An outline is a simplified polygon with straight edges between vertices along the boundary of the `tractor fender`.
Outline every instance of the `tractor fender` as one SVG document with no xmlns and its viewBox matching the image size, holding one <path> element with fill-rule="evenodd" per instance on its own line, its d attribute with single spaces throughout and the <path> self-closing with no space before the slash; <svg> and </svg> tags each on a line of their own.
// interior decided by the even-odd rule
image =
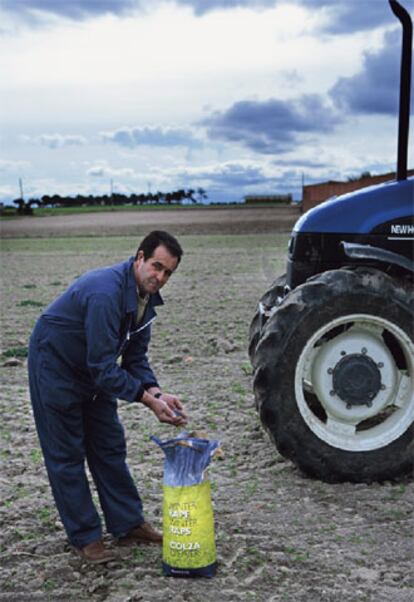
<svg viewBox="0 0 414 602">
<path fill-rule="evenodd" d="M 342 241 L 341 244 L 346 256 L 354 260 L 373 260 L 397 266 L 412 273 L 414 272 L 414 265 L 408 258 L 388 250 L 368 245 L 353 243 Z"/>
</svg>

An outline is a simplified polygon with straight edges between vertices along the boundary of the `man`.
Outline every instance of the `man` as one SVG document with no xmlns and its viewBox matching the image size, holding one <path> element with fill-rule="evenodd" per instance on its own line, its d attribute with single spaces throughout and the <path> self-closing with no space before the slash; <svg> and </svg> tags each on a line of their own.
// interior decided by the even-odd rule
<svg viewBox="0 0 414 602">
<path fill-rule="evenodd" d="M 147 350 L 150 339 L 151 322 L 156 318 L 155 307 L 163 303 L 159 292 L 176 269 L 181 259 L 182 249 L 174 237 L 163 231 L 152 231 L 141 243 L 134 259 L 84 274 L 47 308 L 39 319 L 31 336 L 29 351 L 29 383 L 35 421 L 55 502 L 70 542 L 80 557 L 92 562 L 107 562 L 115 556 L 103 542 L 100 519 L 93 503 L 85 470 L 85 458 L 97 490 L 107 529 L 121 544 L 147 542 L 162 544 L 162 535 L 144 520 L 142 503 L 126 463 L 126 447 L 123 428 L 117 414 L 117 398 L 144 404 L 155 414 L 159 421 L 178 426 L 186 424 L 186 412 L 180 400 L 174 395 L 162 392 L 148 361 Z"/>
</svg>

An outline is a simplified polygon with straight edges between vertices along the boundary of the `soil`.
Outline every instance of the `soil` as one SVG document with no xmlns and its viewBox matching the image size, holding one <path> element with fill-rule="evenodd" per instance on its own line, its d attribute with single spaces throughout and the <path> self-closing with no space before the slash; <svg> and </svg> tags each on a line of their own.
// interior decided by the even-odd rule
<svg viewBox="0 0 414 602">
<path fill-rule="evenodd" d="M 247 332 L 258 298 L 283 269 L 289 231 L 298 214 L 269 208 L 263 210 L 221 210 L 214 215 L 203 209 L 203 217 L 195 212 L 193 228 L 187 211 L 151 216 L 139 212 L 140 224 L 125 223 L 125 214 L 111 214 L 110 222 L 89 216 L 54 218 L 25 218 L 3 223 L 1 298 L 1 394 L 0 559 L 0 601 L 35 601 L 164 602 L 168 600 L 197 602 L 272 601 L 409 602 L 414 596 L 412 503 L 414 487 L 412 480 L 367 484 L 329 484 L 308 478 L 277 452 L 260 425 L 254 406 L 251 371 L 247 354 Z M 215 578 L 191 580 L 163 577 L 161 570 L 161 549 L 151 546 L 118 549 L 106 533 L 105 540 L 114 548 L 117 559 L 107 565 L 89 566 L 71 552 L 53 503 L 31 415 L 24 351 L 31 330 L 40 311 L 78 275 L 91 268 L 117 262 L 133 254 L 142 231 L 155 227 L 167 227 L 179 237 L 186 253 L 181 266 L 162 292 L 166 304 L 158 312 L 150 352 L 152 364 L 164 389 L 180 395 L 190 413 L 189 430 L 202 429 L 221 442 L 225 459 L 213 461 L 210 471 L 215 518 L 218 571 Z M 175 435 L 174 428 L 160 424 L 144 406 L 119 402 L 119 411 L 127 434 L 129 466 L 143 498 L 148 521 L 161 529 L 163 459 L 161 450 L 148 439 L 152 433 L 163 439 Z"/>
<path fill-rule="evenodd" d="M 0 223 L 2 237 L 28 236 L 32 237 L 81 236 L 99 236 L 114 235 L 131 236 L 145 234 L 149 228 L 173 229 L 176 234 L 195 234 L 222 233 L 247 234 L 279 231 L 283 230 L 287 231 L 299 215 L 298 207 L 284 206 L 277 208 L 270 206 L 264 206 L 259 208 L 242 205 L 238 207 L 198 208 L 152 209 L 133 211 L 119 211 L 96 213 L 67 215 L 63 217 L 57 216 L 33 217 L 5 220 Z"/>
</svg>

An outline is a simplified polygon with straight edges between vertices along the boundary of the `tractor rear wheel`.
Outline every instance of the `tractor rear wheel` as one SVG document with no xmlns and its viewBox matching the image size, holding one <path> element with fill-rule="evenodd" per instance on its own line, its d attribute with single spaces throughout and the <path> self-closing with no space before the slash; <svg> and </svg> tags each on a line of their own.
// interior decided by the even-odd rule
<svg viewBox="0 0 414 602">
<path fill-rule="evenodd" d="M 360 268 L 352 270 L 343 269 L 330 271 L 314 277 L 289 293 L 266 323 L 252 353 L 256 403 L 263 423 L 281 454 L 293 460 L 305 473 L 330 482 L 345 481 L 364 482 L 392 479 L 410 472 L 413 468 L 414 408 L 414 295 L 387 275 L 375 269 Z"/>
</svg>

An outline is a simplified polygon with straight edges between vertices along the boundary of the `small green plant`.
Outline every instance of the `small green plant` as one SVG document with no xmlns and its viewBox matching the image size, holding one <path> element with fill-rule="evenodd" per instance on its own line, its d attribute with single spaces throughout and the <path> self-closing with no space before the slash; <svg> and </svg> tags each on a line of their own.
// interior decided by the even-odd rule
<svg viewBox="0 0 414 602">
<path fill-rule="evenodd" d="M 30 456 L 31 460 L 35 463 L 40 463 L 42 459 L 42 455 L 40 450 L 38 449 L 34 449 L 30 452 Z"/>
<path fill-rule="evenodd" d="M 256 481 L 249 481 L 246 486 L 245 489 L 249 497 L 254 495 L 256 493 L 258 486 L 258 482 Z"/>
<path fill-rule="evenodd" d="M 241 395 L 241 396 L 245 395 L 246 391 L 244 387 L 241 383 L 237 382 L 233 382 L 231 386 L 232 391 Z"/>
<path fill-rule="evenodd" d="M 43 581 L 43 588 L 47 591 L 49 591 L 56 588 L 57 585 L 56 582 L 50 579 Z"/>
<path fill-rule="evenodd" d="M 26 346 L 19 346 L 17 347 L 13 347 L 9 349 L 2 353 L 2 356 L 7 358 L 8 357 L 22 357 L 24 358 L 28 356 L 28 347 Z"/>
<path fill-rule="evenodd" d="M 31 306 L 40 307 L 44 305 L 43 303 L 38 301 L 32 300 L 22 300 L 18 305 L 23 307 L 26 306 Z"/>
<path fill-rule="evenodd" d="M 26 532 L 20 529 L 15 529 L 15 533 L 19 539 L 20 540 L 25 541 L 29 541 L 33 539 L 35 539 L 36 536 L 35 533 L 31 532 Z"/>
<path fill-rule="evenodd" d="M 28 289 L 32 289 L 36 288 L 36 285 L 34 284 L 27 284 L 23 285 L 23 288 Z"/>
<path fill-rule="evenodd" d="M 304 552 L 295 548 L 296 547 L 288 547 L 287 549 L 286 547 L 286 552 L 291 558 L 294 562 L 304 562 L 309 559 L 309 554 L 308 552 Z"/>
<path fill-rule="evenodd" d="M 133 551 L 132 556 L 133 560 L 137 562 L 141 562 L 145 560 L 145 555 L 143 551 L 139 547 L 135 547 Z"/>
<path fill-rule="evenodd" d="M 49 507 L 43 507 L 38 510 L 37 513 L 38 518 L 44 523 L 48 523 L 51 521 L 53 513 L 52 509 Z"/>
<path fill-rule="evenodd" d="M 243 373 L 247 376 L 251 376 L 252 374 L 252 366 L 248 363 L 246 362 L 241 365 L 241 369 Z"/>
<path fill-rule="evenodd" d="M 406 485 L 404 484 L 400 484 L 399 486 L 395 487 L 392 488 L 389 493 L 389 498 L 390 500 L 394 500 L 406 492 Z"/>
<path fill-rule="evenodd" d="M 29 491 L 27 487 L 25 485 L 19 484 L 15 487 L 14 491 L 16 499 L 17 498 L 23 498 L 28 496 L 29 495 Z"/>
</svg>

